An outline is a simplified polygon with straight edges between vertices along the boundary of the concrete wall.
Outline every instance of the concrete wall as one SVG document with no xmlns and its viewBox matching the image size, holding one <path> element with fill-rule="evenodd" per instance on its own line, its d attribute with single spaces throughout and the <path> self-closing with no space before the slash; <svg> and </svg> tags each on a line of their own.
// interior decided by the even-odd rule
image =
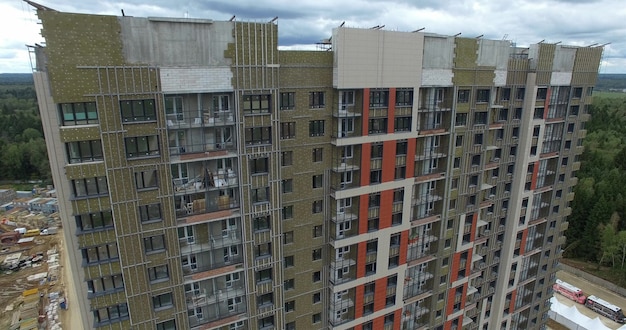
<svg viewBox="0 0 626 330">
<path fill-rule="evenodd" d="M 335 57 L 334 79 L 333 84 L 335 88 L 380 88 L 417 86 L 421 81 L 424 35 L 420 33 L 412 33 L 365 29 L 339 28 L 333 31 L 333 49 Z"/>
<path fill-rule="evenodd" d="M 121 28 L 121 37 L 123 45 L 123 53 L 127 62 L 135 64 L 156 64 L 166 66 L 230 66 L 230 60 L 223 57 L 229 43 L 235 42 L 232 32 L 234 26 L 234 22 L 214 22 L 210 20 L 199 20 L 179 19 L 118 17 Z"/>
</svg>

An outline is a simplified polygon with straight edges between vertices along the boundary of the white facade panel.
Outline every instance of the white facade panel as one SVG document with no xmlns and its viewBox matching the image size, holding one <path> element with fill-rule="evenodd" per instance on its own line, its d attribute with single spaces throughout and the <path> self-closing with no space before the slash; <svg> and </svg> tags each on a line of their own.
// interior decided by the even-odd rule
<svg viewBox="0 0 626 330">
<path fill-rule="evenodd" d="M 200 92 L 210 92 L 233 91 L 232 80 L 232 70 L 228 67 L 196 68 L 160 68 L 160 75 L 163 93 L 174 93 L 195 91 Z"/>
<path fill-rule="evenodd" d="M 497 86 L 504 86 L 506 85 L 507 77 L 507 70 L 495 70 L 494 85 Z"/>
<path fill-rule="evenodd" d="M 424 69 L 422 73 L 422 77 L 421 84 L 423 86 L 451 86 L 453 85 L 452 81 L 453 73 L 451 69 Z"/>
<path fill-rule="evenodd" d="M 421 76 L 424 34 L 366 29 L 338 28 L 333 31 L 333 46 L 336 62 L 334 66 L 337 73 L 336 88 L 375 88 L 408 87 L 418 86 L 421 81 Z"/>
<path fill-rule="evenodd" d="M 551 79 L 550 84 L 554 86 L 559 86 L 570 85 L 571 83 L 572 76 L 572 72 L 553 72 L 551 75 Z"/>
</svg>

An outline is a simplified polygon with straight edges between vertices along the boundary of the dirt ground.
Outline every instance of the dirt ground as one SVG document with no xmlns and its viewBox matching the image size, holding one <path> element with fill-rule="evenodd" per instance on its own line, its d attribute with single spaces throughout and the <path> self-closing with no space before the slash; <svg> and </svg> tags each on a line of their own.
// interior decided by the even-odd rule
<svg viewBox="0 0 626 330">
<path fill-rule="evenodd" d="M 22 252 L 22 258 L 39 253 L 43 254 L 44 258 L 41 262 L 37 262 L 34 267 L 28 267 L 15 271 L 0 271 L 0 329 L 8 329 L 11 323 L 13 313 L 19 309 L 19 305 L 22 301 L 22 293 L 26 290 L 37 288 L 47 297 L 48 292 L 60 291 L 59 280 L 53 280 L 42 285 L 38 282 L 27 282 L 28 276 L 44 272 L 48 272 L 48 265 L 46 261 L 48 258 L 47 251 L 54 249 L 59 250 L 62 243 L 62 238 L 57 234 L 54 235 L 40 236 L 35 237 L 34 242 L 30 247 L 11 246 L 7 248 L 3 247 L 2 252 L 0 252 L 0 259 L 4 260 L 4 257 L 12 253 Z"/>
</svg>

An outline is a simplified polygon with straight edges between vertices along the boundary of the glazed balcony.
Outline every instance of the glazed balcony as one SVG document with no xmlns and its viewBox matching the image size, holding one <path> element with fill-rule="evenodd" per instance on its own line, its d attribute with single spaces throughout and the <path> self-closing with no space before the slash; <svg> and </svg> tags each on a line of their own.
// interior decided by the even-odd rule
<svg viewBox="0 0 626 330">
<path fill-rule="evenodd" d="M 216 248 L 211 248 L 212 243 L 204 244 L 198 244 L 198 246 L 192 246 L 186 247 L 187 252 L 181 255 L 183 272 L 186 278 L 187 279 L 191 279 L 193 274 L 199 273 L 228 266 L 239 264 L 243 262 L 243 246 L 240 244 L 227 246 L 217 247 L 218 243 L 216 241 Z"/>
</svg>

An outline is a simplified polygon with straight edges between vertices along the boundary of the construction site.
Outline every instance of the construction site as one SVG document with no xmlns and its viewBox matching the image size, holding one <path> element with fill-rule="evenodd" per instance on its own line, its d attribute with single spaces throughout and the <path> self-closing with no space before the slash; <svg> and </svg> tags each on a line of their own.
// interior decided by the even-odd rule
<svg viewBox="0 0 626 330">
<path fill-rule="evenodd" d="M 16 208 L 11 210 L 0 212 L 0 288 L 0 329 L 49 329 L 54 330 L 61 329 L 61 310 L 67 309 L 68 303 L 61 274 L 60 255 L 63 245 L 63 236 L 60 230 L 61 222 L 57 213 L 47 214 L 40 212 L 32 212 L 26 209 Z"/>
</svg>

